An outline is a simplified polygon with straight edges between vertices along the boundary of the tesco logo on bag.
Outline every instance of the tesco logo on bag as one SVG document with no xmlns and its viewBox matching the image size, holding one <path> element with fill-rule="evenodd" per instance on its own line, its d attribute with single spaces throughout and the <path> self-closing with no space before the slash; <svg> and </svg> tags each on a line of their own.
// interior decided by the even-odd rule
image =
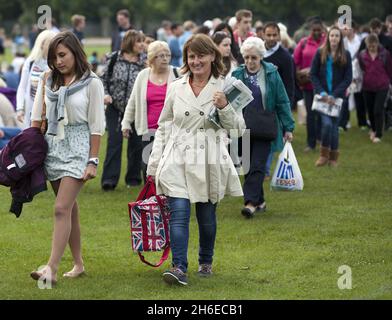
<svg viewBox="0 0 392 320">
<path fill-rule="evenodd" d="M 279 186 L 288 186 L 288 187 L 296 185 L 296 181 L 294 177 L 293 166 L 289 163 L 288 159 L 283 159 L 285 160 L 280 163 L 280 167 L 279 167 L 277 176 L 276 183 Z"/>
</svg>

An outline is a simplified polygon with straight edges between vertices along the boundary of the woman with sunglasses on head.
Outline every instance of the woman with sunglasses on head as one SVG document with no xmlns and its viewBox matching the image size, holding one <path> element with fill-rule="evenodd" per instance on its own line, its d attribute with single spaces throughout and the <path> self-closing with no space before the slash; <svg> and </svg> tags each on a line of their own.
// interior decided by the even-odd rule
<svg viewBox="0 0 392 320">
<path fill-rule="evenodd" d="M 45 170 L 48 178 L 56 195 L 54 227 L 51 256 L 45 267 L 30 274 L 33 279 L 50 282 L 54 285 L 57 281 L 57 273 L 65 248 L 69 244 L 74 262 L 74 268 L 69 272 L 65 273 L 63 277 L 76 278 L 84 273 L 84 266 L 81 249 L 81 239 L 79 219 L 79 208 L 76 200 L 84 184 L 97 176 L 98 157 L 101 138 L 105 131 L 104 122 L 104 89 L 101 81 L 92 71 L 79 41 L 71 31 L 58 33 L 50 44 L 48 54 L 48 64 L 50 71 L 41 76 L 34 102 L 32 114 L 32 127 L 41 127 L 41 117 L 45 103 L 48 122 L 48 127 L 45 138 L 48 143 L 48 153 L 45 162 Z"/>
<path fill-rule="evenodd" d="M 291 111 L 290 101 L 276 66 L 270 63 L 263 61 L 263 57 L 266 51 L 264 41 L 256 37 L 247 38 L 240 49 L 245 61 L 245 65 L 242 65 L 234 71 L 232 75 L 246 84 L 253 94 L 254 100 L 243 109 L 244 118 L 246 123 L 250 123 L 255 112 L 260 112 L 267 111 L 275 113 L 274 120 L 277 126 L 276 139 L 273 141 L 253 136 L 252 129 L 250 131 L 250 155 L 241 154 L 244 162 L 244 157 L 248 156 L 250 161 L 250 166 L 249 171 L 245 176 L 245 181 L 243 186 L 244 196 L 244 207 L 241 213 L 247 218 L 252 218 L 256 212 L 264 212 L 266 209 L 266 203 L 264 197 L 263 184 L 266 168 L 267 161 L 270 151 L 274 152 L 283 150 L 283 140 L 292 141 L 293 137 L 292 133 L 295 127 L 293 117 Z"/>
<path fill-rule="evenodd" d="M 158 121 L 165 102 L 168 85 L 180 76 L 176 68 L 170 65 L 171 55 L 169 47 L 167 43 L 162 41 L 154 41 L 149 45 L 147 55 L 147 62 L 149 67 L 140 72 L 137 77 L 130 98 L 126 107 L 122 124 L 122 130 L 124 138 L 129 138 L 130 134 L 133 130 L 131 124 L 134 124 L 135 131 L 138 136 L 144 136 L 142 139 L 143 150 L 153 139 L 155 132 L 158 127 Z M 148 159 L 147 155 L 142 158 L 142 167 L 144 182 L 146 182 L 146 174 Z"/>
<path fill-rule="evenodd" d="M 220 31 L 215 33 L 212 37 L 212 39 L 214 42 L 218 47 L 222 55 L 223 64 L 225 65 L 225 70 L 223 74 L 226 77 L 230 77 L 232 73 L 236 68 L 237 66 L 237 62 L 233 56 L 231 50 L 231 38 L 228 33 L 224 31 Z"/>
<path fill-rule="evenodd" d="M 223 23 L 218 24 L 214 31 L 214 33 L 221 32 L 221 31 L 226 32 L 229 36 L 231 40 L 230 49 L 231 47 L 231 52 L 234 58 L 237 62 L 238 64 L 242 64 L 244 62 L 242 56 L 240 52 L 240 49 L 237 43 L 236 43 L 232 27 L 226 22 L 221 22 Z"/>
</svg>

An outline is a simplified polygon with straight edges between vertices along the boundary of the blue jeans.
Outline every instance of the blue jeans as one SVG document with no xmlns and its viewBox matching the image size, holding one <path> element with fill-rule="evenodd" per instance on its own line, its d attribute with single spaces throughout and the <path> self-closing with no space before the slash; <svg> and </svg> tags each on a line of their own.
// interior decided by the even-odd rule
<svg viewBox="0 0 392 320">
<path fill-rule="evenodd" d="M 320 114 L 322 126 L 321 132 L 322 130 L 321 146 L 329 148 L 334 151 L 338 150 L 339 146 L 339 118 L 336 118 L 325 115 L 320 113 Z"/>
<path fill-rule="evenodd" d="M 172 265 L 179 268 L 184 272 L 187 272 L 188 264 L 187 258 L 189 237 L 189 227 L 191 208 L 191 204 L 189 199 L 168 197 L 168 199 L 171 215 L 169 223 L 170 227 L 170 238 L 172 254 Z M 206 203 L 196 203 L 196 215 L 199 227 L 199 264 L 212 264 L 217 227 L 216 220 L 216 203 L 215 205 L 210 202 Z"/>
<path fill-rule="evenodd" d="M 17 128 L 9 127 L 4 127 L 0 128 L 4 133 L 4 137 L 2 138 L 0 138 L 0 150 L 3 149 L 12 138 L 17 135 L 21 132 L 21 129 Z"/>
</svg>

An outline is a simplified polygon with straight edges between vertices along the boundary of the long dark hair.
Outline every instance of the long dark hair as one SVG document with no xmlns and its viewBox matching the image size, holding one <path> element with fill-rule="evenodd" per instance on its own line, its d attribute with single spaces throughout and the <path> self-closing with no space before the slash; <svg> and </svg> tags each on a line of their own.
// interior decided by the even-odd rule
<svg viewBox="0 0 392 320">
<path fill-rule="evenodd" d="M 64 85 L 64 78 L 60 71 L 56 67 L 56 53 L 57 47 L 61 44 L 71 51 L 74 56 L 75 60 L 75 72 L 76 80 L 80 80 L 86 72 L 91 70 L 91 66 L 88 62 L 87 57 L 82 47 L 80 42 L 76 36 L 70 31 L 65 31 L 57 34 L 52 40 L 49 46 L 48 55 L 48 65 L 52 72 L 52 89 L 58 89 L 59 87 Z"/>
<path fill-rule="evenodd" d="M 225 38 L 231 39 L 230 35 L 223 31 L 217 31 L 212 37 L 212 39 L 217 46 L 219 46 Z M 232 60 L 233 62 L 234 58 L 231 52 L 230 51 L 230 56 L 226 57 L 222 57 L 223 63 L 225 65 L 225 69 L 223 75 L 225 76 L 230 72 L 232 64 Z"/>
<path fill-rule="evenodd" d="M 320 48 L 321 62 L 322 64 L 326 64 L 327 58 L 330 53 L 331 55 L 331 46 L 329 38 L 330 34 L 333 30 L 338 30 L 340 35 L 340 39 L 334 60 L 334 63 L 343 66 L 347 64 L 347 60 L 346 51 L 344 45 L 344 41 L 342 31 L 336 26 L 332 26 L 328 32 L 327 37 L 327 38 L 324 45 Z"/>
</svg>

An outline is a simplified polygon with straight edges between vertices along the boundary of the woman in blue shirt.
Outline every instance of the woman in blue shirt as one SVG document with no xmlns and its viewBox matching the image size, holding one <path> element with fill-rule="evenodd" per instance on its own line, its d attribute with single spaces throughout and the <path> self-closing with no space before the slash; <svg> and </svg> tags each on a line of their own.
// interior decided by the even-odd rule
<svg viewBox="0 0 392 320">
<path fill-rule="evenodd" d="M 345 50 L 342 31 L 336 26 L 332 26 L 328 33 L 327 41 L 318 51 L 313 59 L 311 71 L 311 78 L 315 93 L 322 96 L 322 101 L 334 106 L 336 98 L 346 99 L 346 91 L 352 81 L 352 65 L 350 53 Z M 333 117 L 320 113 L 322 124 L 321 135 L 322 133 L 320 156 L 315 165 L 319 167 L 328 165 L 336 167 L 339 154 L 339 133 L 338 129 L 339 121 L 339 117 Z"/>
</svg>

